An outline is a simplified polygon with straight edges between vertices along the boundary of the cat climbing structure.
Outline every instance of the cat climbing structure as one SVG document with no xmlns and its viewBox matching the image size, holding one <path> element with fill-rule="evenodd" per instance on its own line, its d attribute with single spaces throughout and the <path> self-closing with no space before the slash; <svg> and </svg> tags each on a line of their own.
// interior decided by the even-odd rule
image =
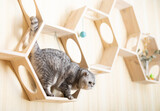
<svg viewBox="0 0 160 111">
<path fill-rule="evenodd" d="M 124 25 L 126 29 L 126 38 L 124 38 L 125 42 L 124 41 L 123 47 L 120 47 L 119 54 L 119 55 L 123 57 L 132 80 L 132 81 L 137 82 L 148 84 L 152 83 L 155 84 L 159 84 L 159 73 L 157 70 L 158 74 L 156 76 L 156 80 L 151 80 L 146 76 L 144 66 L 143 66 L 138 53 L 138 49 L 144 45 L 140 45 L 144 39 L 143 34 L 140 29 L 134 10 L 133 5 L 132 5 L 128 2 L 125 0 L 117 0 L 115 6 L 120 12 Z M 156 44 L 155 38 L 153 37 L 149 37 L 148 35 L 148 37 L 150 41 L 147 48 L 149 50 L 150 54 L 154 52 L 152 51 L 158 50 L 158 48 Z M 149 65 L 149 73 L 153 66 L 158 65 L 159 67 L 159 63 L 154 61 L 159 61 L 159 55 L 157 55 L 157 57 L 150 62 Z M 116 25 L 115 26 L 116 28 Z"/>
<path fill-rule="evenodd" d="M 147 75 L 146 74 L 146 69 L 145 69 L 143 64 L 142 63 L 138 54 L 132 54 L 132 56 L 124 57 L 124 60 L 128 69 L 130 75 L 132 80 L 138 82 L 148 84 L 152 83 L 154 84 L 158 84 L 160 83 L 159 80 L 159 75 L 160 75 L 159 71 L 155 72 L 156 73 L 157 73 L 154 78 L 156 79 L 152 80 L 146 76 L 149 76 Z M 152 55 L 154 52 L 154 51 L 158 50 L 158 47 L 154 37 L 148 36 L 149 37 L 144 37 L 148 39 L 149 39 L 149 43 L 148 43 L 147 47 L 148 53 L 149 51 L 148 55 Z M 150 75 L 151 73 L 151 68 L 152 68 L 156 67 L 155 68 L 160 66 L 159 62 L 160 60 L 160 56 L 158 55 L 156 55 L 156 58 L 152 58 L 154 59 L 150 62 L 149 63 L 149 67 L 148 69 Z M 139 41 L 141 42 L 145 41 L 143 40 L 145 39 L 143 38 Z M 143 47 L 145 46 L 141 47 L 143 51 Z"/>
<path fill-rule="evenodd" d="M 26 46 L 28 47 L 23 48 L 24 42 L 27 37 L 28 35 L 29 37 L 30 27 L 30 18 L 25 11 L 24 7 L 23 9 L 22 1 L 20 0 L 18 0 L 20 6 L 22 10 L 24 16 L 28 24 L 28 28 L 26 32 L 17 45 L 16 49 L 13 51 L 5 50 L 1 50 L 0 53 L 0 59 L 10 61 L 14 69 L 21 84 L 24 89 L 30 100 L 39 101 L 43 101 L 62 102 L 71 102 L 76 101 L 76 99 L 78 96 L 80 90 L 78 90 L 72 94 L 75 99 L 71 100 L 66 99 L 68 98 L 60 97 L 51 97 L 47 96 L 37 76 L 29 59 L 30 53 L 32 49 L 40 34 L 41 33 L 52 35 L 56 33 L 58 38 L 60 38 L 68 35 L 72 36 L 76 36 L 76 34 L 72 31 L 63 27 L 57 26 L 52 26 L 45 23 L 42 17 L 35 0 L 33 0 L 36 8 L 36 17 L 38 18 L 39 22 L 39 27 L 30 43 Z M 26 78 L 23 77 L 25 76 L 29 78 L 31 83 L 24 82 L 26 81 Z M 34 89 L 32 88 L 30 88 L 30 86 L 33 87 L 34 85 Z M 23 72 L 20 71 L 24 68 Z M 27 72 L 25 73 L 24 73 L 24 69 Z M 27 76 L 23 74 L 29 74 Z"/>
<path fill-rule="evenodd" d="M 40 34 L 43 33 L 50 35 L 54 35 L 57 34 L 57 36 L 61 41 L 67 54 L 72 58 L 67 47 L 67 41 L 72 40 L 76 43 L 80 51 L 81 57 L 81 61 L 77 62 L 81 67 L 88 68 L 92 71 L 96 71 L 98 74 L 106 72 L 111 72 L 113 65 L 118 54 L 123 57 L 129 72 L 133 81 L 136 81 L 146 83 L 159 83 L 159 80 L 149 80 L 145 75 L 144 69 L 137 53 L 141 39 L 142 33 L 140 29 L 135 15 L 133 6 L 125 0 L 102 0 L 102 2 L 99 9 L 91 8 L 87 6 L 72 11 L 64 27 L 54 25 L 46 24 L 42 17 L 35 0 L 33 0 L 36 8 L 36 16 L 39 21 L 39 27 L 33 38 L 27 47 L 23 48 L 23 44 L 29 34 L 30 30 L 30 18 L 25 11 L 21 0 L 18 0 L 20 6 L 28 25 L 28 29 L 17 45 L 16 49 L 14 51 L 4 50 L 0 50 L 0 59 L 10 61 L 14 69 L 21 84 L 29 98 L 29 100 L 36 101 L 64 102 L 71 102 L 76 101 L 81 90 L 79 90 L 72 94 L 75 99 L 69 100 L 63 97 L 50 97 L 46 95 L 29 59 L 30 53 L 35 43 L 38 39 Z M 110 15 L 115 7 L 119 9 L 126 29 L 127 34 L 124 47 L 119 47 L 115 34 L 113 24 L 112 26 L 111 21 Z M 88 33 L 88 30 L 92 30 L 85 25 L 84 28 L 86 32 L 87 36 L 84 38 L 79 38 L 77 33 L 81 32 L 81 25 L 83 19 L 85 24 L 89 23 L 92 24 L 93 28 L 95 28 L 97 32 Z M 158 50 L 155 39 L 150 37 L 150 41 L 148 48 L 149 51 Z M 32 79 L 31 83 L 27 83 L 31 86 L 35 86 L 34 89 L 28 87 L 28 86 L 24 79 L 22 79 L 25 75 L 23 74 L 28 74 L 29 78 Z M 151 62 L 149 66 L 150 70 L 153 65 L 159 65 L 159 58 L 157 58 Z M 130 47 L 129 42 L 133 39 L 137 39 L 134 45 Z M 27 73 L 22 74 L 21 69 L 25 69 Z M 96 43 L 91 43 L 92 39 L 97 39 Z M 86 54 L 90 51 L 91 55 L 87 57 Z M 107 36 L 105 35 L 105 32 L 109 33 L 111 35 Z M 89 47 L 94 50 L 88 50 L 87 47 Z M 98 46 L 97 50 L 93 49 Z M 105 31 L 102 30 L 106 28 Z M 105 39 L 109 39 L 109 41 Z"/>
<path fill-rule="evenodd" d="M 91 29 L 87 29 L 87 21 L 85 22 L 84 27 L 87 34 L 87 37 L 83 38 L 85 39 L 84 41 L 88 43 L 81 47 L 81 48 L 83 51 L 82 53 L 84 54 L 88 68 L 92 71 L 92 70 L 97 71 L 97 75 L 100 71 L 100 73 L 105 72 L 111 72 L 112 66 L 118 54 L 119 49 L 118 46 L 117 41 L 113 32 L 112 27 L 110 23 L 110 20 L 109 15 L 102 12 L 98 10 L 85 6 L 76 10 L 72 11 L 64 27 L 65 27 L 72 30 L 76 32 L 80 32 L 80 30 L 79 26 L 81 25 L 82 21 L 88 20 L 93 23 L 93 28 L 94 26 L 97 30 L 97 32 L 93 32 L 92 30 L 92 36 L 90 32 Z M 98 60 L 96 56 L 93 57 L 96 57 L 91 60 L 88 59 L 92 59 L 90 57 L 86 57 L 87 53 L 86 55 L 87 52 L 91 52 L 91 50 L 86 50 L 87 48 L 88 47 L 93 47 L 96 45 L 95 43 L 91 43 L 92 41 L 92 39 L 97 39 L 97 43 L 98 45 L 98 40 L 101 45 L 103 46 L 97 51 L 98 53 L 102 53 L 99 55 L 97 53 L 98 58 Z M 105 32 L 103 31 L 102 33 L 102 29 L 100 29 L 104 27 L 108 29 L 104 31 L 110 30 L 107 32 L 110 33 L 110 36 L 109 36 L 111 40 L 109 41 L 112 41 L 108 43 L 105 39 L 106 38 L 104 34 Z M 83 41 L 82 38 L 75 38 L 79 40 L 76 41 Z M 96 46 L 94 51 L 95 53 L 96 51 Z M 99 50 L 103 50 L 100 52 L 98 52 Z M 63 41 L 63 43 L 65 42 L 67 41 Z M 64 46 L 66 50 L 66 46 Z M 91 46 L 88 46 L 89 44 Z M 93 61 L 96 60 L 98 61 Z M 96 35 L 97 33 L 97 37 Z M 85 49 L 86 51 L 84 51 Z M 78 45 L 78 42 L 77 43 Z"/>
</svg>

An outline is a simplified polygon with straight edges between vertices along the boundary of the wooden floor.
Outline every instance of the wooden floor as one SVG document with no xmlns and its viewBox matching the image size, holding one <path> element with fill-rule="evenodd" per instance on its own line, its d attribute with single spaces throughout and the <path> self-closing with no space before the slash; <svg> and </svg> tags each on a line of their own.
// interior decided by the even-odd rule
<svg viewBox="0 0 160 111">
<path fill-rule="evenodd" d="M 118 56 L 113 66 L 111 73 L 99 75 L 96 76 L 96 85 L 93 90 L 87 91 L 82 90 L 80 94 L 77 102 L 71 103 L 53 103 L 41 102 L 29 101 L 27 96 L 21 86 L 15 74 L 10 62 L 0 60 L 0 111 L 160 111 L 160 85 L 154 84 L 149 84 L 149 85 L 132 82 L 127 69 L 123 60 L 120 56 Z M 0 50 L 11 50 L 15 49 L 16 45 L 19 41 L 21 37 L 27 29 L 27 24 L 23 16 L 20 8 L 18 4 L 17 0 L 0 0 Z M 50 24 L 64 26 L 66 20 L 72 10 L 82 7 L 85 3 L 91 7 L 96 8 L 100 7 L 101 0 L 44 0 L 36 0 L 39 6 L 44 18 L 46 22 Z M 160 44 L 160 30 L 160 0 L 133 0 L 130 2 L 134 4 L 136 16 L 142 32 L 147 33 L 149 32 L 157 36 L 156 41 Z M 55 37 L 49 36 L 42 34 L 39 40 L 42 48 L 46 47 L 59 48 Z M 118 40 L 119 45 L 123 46 L 123 42 L 122 36 L 124 36 L 126 32 L 120 19 L 118 22 L 121 26 L 119 33 L 118 32 L 116 36 Z M 119 13 L 117 9 L 113 9 L 112 17 L 118 16 L 117 17 L 119 20 Z M 86 42 L 82 38 L 81 42 L 83 47 L 83 41 Z M 91 28 L 94 24 L 89 24 Z M 92 56 L 89 53 L 87 57 Z M 92 43 L 93 42 L 97 43 L 93 39 Z M 89 49 L 86 49 L 87 52 Z M 91 46 L 88 48 L 92 48 Z"/>
</svg>

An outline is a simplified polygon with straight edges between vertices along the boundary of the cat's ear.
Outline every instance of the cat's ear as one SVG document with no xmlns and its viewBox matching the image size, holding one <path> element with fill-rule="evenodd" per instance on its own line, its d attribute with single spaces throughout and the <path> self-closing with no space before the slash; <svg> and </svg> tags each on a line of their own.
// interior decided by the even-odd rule
<svg viewBox="0 0 160 111">
<path fill-rule="evenodd" d="M 84 71 L 82 75 L 84 76 L 88 76 L 88 72 Z"/>
</svg>

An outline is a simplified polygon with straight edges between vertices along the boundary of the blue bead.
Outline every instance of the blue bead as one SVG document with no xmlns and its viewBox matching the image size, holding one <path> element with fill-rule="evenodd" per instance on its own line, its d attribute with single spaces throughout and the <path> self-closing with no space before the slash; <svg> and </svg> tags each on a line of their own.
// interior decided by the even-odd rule
<svg viewBox="0 0 160 111">
<path fill-rule="evenodd" d="M 86 32 L 83 31 L 80 33 L 80 37 L 84 38 L 85 36 L 86 38 Z"/>
</svg>

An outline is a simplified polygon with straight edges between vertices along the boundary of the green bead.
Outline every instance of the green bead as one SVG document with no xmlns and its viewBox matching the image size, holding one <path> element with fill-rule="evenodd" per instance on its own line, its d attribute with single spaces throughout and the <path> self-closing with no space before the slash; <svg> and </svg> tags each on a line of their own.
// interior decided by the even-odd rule
<svg viewBox="0 0 160 111">
<path fill-rule="evenodd" d="M 86 38 L 86 33 L 87 32 L 83 31 L 80 33 L 80 37 L 84 38 L 85 36 Z"/>
<path fill-rule="evenodd" d="M 154 78 L 152 73 L 151 75 L 150 73 L 150 78 Z"/>
</svg>

